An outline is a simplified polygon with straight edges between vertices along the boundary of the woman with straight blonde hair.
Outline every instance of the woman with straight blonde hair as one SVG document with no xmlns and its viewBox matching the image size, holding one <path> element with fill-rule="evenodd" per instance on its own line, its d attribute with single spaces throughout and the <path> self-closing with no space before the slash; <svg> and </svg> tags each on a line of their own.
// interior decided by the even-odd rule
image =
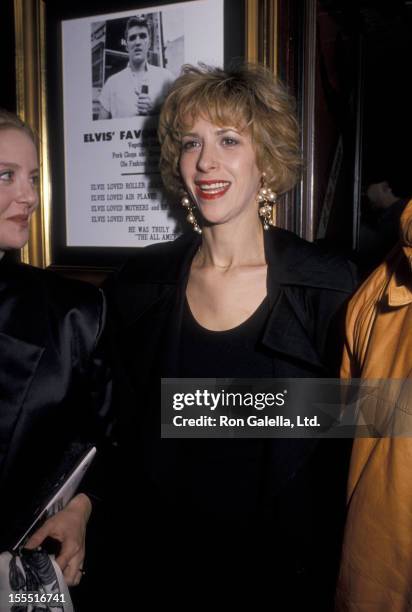
<svg viewBox="0 0 412 612">
<path fill-rule="evenodd" d="M 93 488 L 77 494 L 70 502 L 22 542 L 22 548 L 14 549 L 37 514 L 42 492 L 46 496 L 50 493 L 57 470 L 69 453 L 74 463 L 76 449 L 80 451 L 98 439 L 104 428 L 110 401 L 110 382 L 101 344 L 105 312 L 102 294 L 90 285 L 65 280 L 49 272 L 9 260 L 8 252 L 24 247 L 29 238 L 30 221 L 39 203 L 38 185 L 39 167 L 36 140 L 30 128 L 12 113 L 0 110 L 0 497 L 0 552 L 13 551 L 11 557 L 2 557 L 0 568 L 0 609 L 5 610 L 5 596 L 9 605 L 22 603 L 21 592 L 32 591 L 32 603 L 42 603 L 33 596 L 45 594 L 57 597 L 48 601 L 66 610 L 71 610 L 59 568 L 67 585 L 78 585 L 84 572 L 85 533 L 92 506 L 91 500 Z M 48 557 L 39 553 L 38 547 L 51 538 L 58 544 L 55 567 L 45 561 Z M 2 571 L 7 563 L 7 575 Z M 4 579 L 8 585 L 6 593 Z"/>
</svg>

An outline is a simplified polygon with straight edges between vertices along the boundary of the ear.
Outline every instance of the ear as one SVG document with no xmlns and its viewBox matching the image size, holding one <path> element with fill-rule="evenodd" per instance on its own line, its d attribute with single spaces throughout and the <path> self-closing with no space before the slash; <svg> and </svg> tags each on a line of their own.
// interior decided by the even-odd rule
<svg viewBox="0 0 412 612">
<path fill-rule="evenodd" d="M 262 185 L 266 183 L 270 183 L 273 177 L 272 172 L 269 170 L 271 169 L 266 168 L 266 169 L 262 171 L 261 176 Z"/>
<path fill-rule="evenodd" d="M 262 186 L 264 186 L 268 187 L 272 185 L 275 177 L 273 173 L 270 169 L 267 169 L 261 173 L 261 180 Z"/>
</svg>

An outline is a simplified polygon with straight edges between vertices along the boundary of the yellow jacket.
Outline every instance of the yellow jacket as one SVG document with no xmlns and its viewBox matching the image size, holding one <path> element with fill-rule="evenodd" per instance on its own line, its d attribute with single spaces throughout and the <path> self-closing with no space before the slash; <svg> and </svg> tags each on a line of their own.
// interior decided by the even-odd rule
<svg viewBox="0 0 412 612">
<path fill-rule="evenodd" d="M 412 437 L 386 437 L 382 438 L 359 438 L 354 441 L 348 485 L 348 507 L 337 596 L 337 611 L 342 612 L 405 612 L 412 609 Z M 412 203 L 411 199 L 401 218 L 401 246 L 395 249 L 386 260 L 362 285 L 349 304 L 346 328 L 346 343 L 341 375 L 346 378 L 389 379 L 412 379 Z M 404 417 L 412 421 L 412 401 L 406 401 Z"/>
</svg>

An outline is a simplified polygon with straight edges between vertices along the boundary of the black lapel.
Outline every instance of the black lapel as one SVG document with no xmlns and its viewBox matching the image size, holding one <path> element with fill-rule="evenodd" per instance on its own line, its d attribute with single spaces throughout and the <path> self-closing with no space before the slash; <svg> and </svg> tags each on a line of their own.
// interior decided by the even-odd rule
<svg viewBox="0 0 412 612">
<path fill-rule="evenodd" d="M 180 353 L 181 331 L 186 290 L 191 264 L 200 244 L 200 238 L 195 234 L 190 234 L 185 240 L 183 247 L 185 251 L 179 251 L 179 263 L 174 267 L 174 271 L 177 276 L 176 280 L 173 306 L 169 316 L 165 327 L 164 348 L 162 352 L 161 369 L 164 377 L 179 377 L 180 373 Z"/>
<path fill-rule="evenodd" d="M 191 261 L 199 245 L 199 239 L 189 234 L 184 234 L 173 242 L 165 244 L 157 244 L 140 250 L 136 256 L 128 261 L 119 274 L 107 283 L 106 289 L 110 303 L 118 314 L 122 325 L 126 329 L 133 326 L 144 314 L 155 306 L 161 312 L 163 300 L 169 304 L 168 298 L 176 293 L 176 287 L 187 277 Z M 120 278 L 120 284 L 116 281 Z"/>
<path fill-rule="evenodd" d="M 45 324 L 44 296 L 40 286 L 31 286 L 32 280 L 31 268 L 3 262 L 0 265 L 0 473 L 25 400 L 28 393 L 44 350 Z"/>
<path fill-rule="evenodd" d="M 263 337 L 263 343 L 281 358 L 275 359 L 274 376 L 290 376 L 290 367 L 287 360 L 283 365 L 282 355 L 292 359 L 302 365 L 302 376 L 324 376 L 328 374 L 316 349 L 312 323 L 304 309 L 304 300 L 299 298 L 299 292 L 309 290 L 328 290 L 337 295 L 336 301 L 343 300 L 352 292 L 354 285 L 354 275 L 341 258 L 322 252 L 314 245 L 302 240 L 292 233 L 277 228 L 273 228 L 265 234 L 265 251 L 269 269 L 268 294 L 272 308 Z M 270 459 L 269 464 L 268 485 L 272 494 L 276 495 L 295 478 L 313 455 L 320 442 L 318 439 L 275 439 L 271 441 L 269 453 Z M 281 363 L 282 367 L 276 367 L 276 363 Z"/>
<path fill-rule="evenodd" d="M 43 277 L 44 271 L 24 264 L 2 263 L 0 265 L 0 332 L 40 347 L 44 346 L 45 339 L 47 335 L 47 314 L 48 306 L 43 284 Z"/>
<path fill-rule="evenodd" d="M 277 299 L 272 309 L 268 319 L 262 341 L 264 345 L 280 356 L 286 356 L 307 364 L 311 367 L 326 372 L 302 318 L 299 304 L 287 287 L 280 287 Z"/>
<path fill-rule="evenodd" d="M 178 376 L 179 353 L 182 312 L 187 281 L 191 263 L 200 243 L 199 237 L 193 234 L 185 234 L 172 243 L 152 246 L 141 250 L 136 257 L 129 261 L 121 272 L 119 285 L 115 279 L 107 285 L 108 301 L 117 313 L 117 319 L 122 322 L 118 328 L 120 345 L 126 348 L 126 359 L 130 372 L 137 371 L 144 375 L 155 376 L 161 373 L 170 377 Z"/>
<path fill-rule="evenodd" d="M 353 280 L 347 268 L 342 268 L 342 260 L 321 252 L 314 245 L 302 240 L 290 232 L 272 227 L 265 235 L 265 251 L 268 264 L 268 292 L 271 309 L 262 340 L 263 344 L 279 355 L 284 355 L 309 365 L 311 370 L 318 370 L 320 375 L 327 372 L 316 349 L 312 331 L 313 321 L 308 320 L 308 316 L 303 307 L 303 300 L 298 299 L 299 291 L 305 289 L 338 291 L 342 293 L 342 299 L 350 292 L 349 287 L 353 287 Z M 347 275 L 348 279 L 342 278 L 342 273 Z M 335 275 L 333 271 L 334 267 L 338 268 Z"/>
<path fill-rule="evenodd" d="M 265 253 L 271 271 L 273 270 L 282 286 L 300 286 L 309 288 L 333 290 L 346 293 L 350 291 L 354 281 L 354 276 L 349 267 L 341 256 L 319 249 L 315 244 L 307 242 L 289 231 L 278 228 L 272 228 L 264 234 Z"/>
</svg>

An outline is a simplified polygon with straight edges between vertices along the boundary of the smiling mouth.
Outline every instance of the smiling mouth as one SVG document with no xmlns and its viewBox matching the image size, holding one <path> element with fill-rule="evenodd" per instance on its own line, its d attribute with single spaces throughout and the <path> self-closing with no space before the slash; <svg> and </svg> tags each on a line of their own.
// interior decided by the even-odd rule
<svg viewBox="0 0 412 612">
<path fill-rule="evenodd" d="M 28 225 L 29 219 L 30 218 L 26 215 L 16 215 L 12 217 L 10 217 L 6 220 L 11 221 L 20 224 L 24 225 Z"/>
<path fill-rule="evenodd" d="M 196 192 L 197 196 L 203 199 L 216 199 L 223 196 L 227 192 L 231 185 L 231 183 L 227 181 L 199 181 L 195 182 L 196 188 Z"/>
</svg>

